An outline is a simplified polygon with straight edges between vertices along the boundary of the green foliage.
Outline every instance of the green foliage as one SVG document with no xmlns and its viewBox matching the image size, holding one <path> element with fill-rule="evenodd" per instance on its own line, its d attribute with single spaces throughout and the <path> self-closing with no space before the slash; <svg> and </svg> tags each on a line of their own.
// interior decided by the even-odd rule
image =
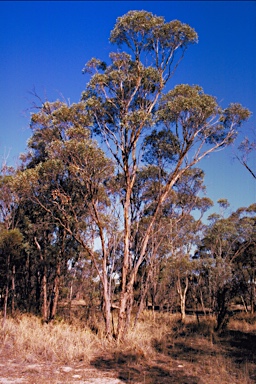
<svg viewBox="0 0 256 384">
<path fill-rule="evenodd" d="M 119 17 L 113 30 L 110 37 L 110 41 L 120 46 L 127 45 L 133 52 L 138 61 L 143 50 L 151 52 L 166 51 L 166 57 L 167 57 L 178 48 L 185 48 L 190 44 L 197 42 L 197 34 L 191 27 L 176 20 L 165 24 L 164 18 L 156 16 L 149 12 L 143 11 L 131 11 L 122 17 Z M 164 64 L 166 59 L 160 63 L 158 57 L 156 63 L 157 67 Z"/>
<path fill-rule="evenodd" d="M 0 252 L 2 256 L 9 254 L 18 254 L 21 247 L 23 239 L 23 235 L 21 233 L 18 229 L 9 230 L 1 229 L 0 234 Z"/>
<path fill-rule="evenodd" d="M 241 208 L 226 218 L 221 215 L 211 215 L 210 225 L 206 228 L 199 252 L 201 259 L 207 261 L 205 275 L 209 279 L 207 283 L 209 289 L 213 294 L 216 299 L 214 306 L 218 320 L 217 329 L 223 326 L 231 300 L 238 296 L 242 297 L 245 304 L 251 307 L 251 311 L 254 311 L 255 302 L 252 290 L 256 268 L 255 259 L 255 243 L 256 239 L 255 224 L 255 216 L 254 205 L 247 208 Z M 228 203 L 226 199 L 219 199 L 218 202 L 222 208 L 228 208 Z"/>
<path fill-rule="evenodd" d="M 161 167 L 161 169 L 165 169 L 164 164 L 171 163 L 177 161 L 180 149 L 179 144 L 178 138 L 170 131 L 164 128 L 162 131 L 153 130 L 151 134 L 145 138 L 145 152 L 143 156 L 143 160 L 147 163 L 156 165 Z"/>
</svg>

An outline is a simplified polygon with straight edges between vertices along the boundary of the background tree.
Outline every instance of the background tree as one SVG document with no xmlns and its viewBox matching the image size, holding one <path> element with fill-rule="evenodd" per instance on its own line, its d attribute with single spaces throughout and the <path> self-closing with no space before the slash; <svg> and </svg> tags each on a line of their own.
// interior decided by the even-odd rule
<svg viewBox="0 0 256 384">
<path fill-rule="evenodd" d="M 14 314 L 15 306 L 15 300 L 17 295 L 16 288 L 16 278 L 19 271 L 20 264 L 23 236 L 17 227 L 20 217 L 18 207 L 19 202 L 12 186 L 12 178 L 15 172 L 14 168 L 9 167 L 3 162 L 0 175 L 0 286 L 1 298 L 3 298 L 3 322 L 4 324 L 7 314 L 8 301 L 11 297 L 11 310 Z"/>
<path fill-rule="evenodd" d="M 140 295 L 140 301 L 139 312 L 142 310 L 144 302 L 142 302 L 150 289 L 152 308 L 156 304 L 161 307 L 168 306 L 167 302 L 163 303 L 167 296 L 169 296 L 169 292 L 163 293 L 159 286 L 165 284 L 165 277 L 168 280 L 167 286 L 172 286 L 174 292 L 177 281 L 180 259 L 184 261 L 183 266 L 184 273 L 180 275 L 179 286 L 184 274 L 191 273 L 193 263 L 189 261 L 193 245 L 197 243 L 202 224 L 201 220 L 204 213 L 213 203 L 208 199 L 199 197 L 199 194 L 204 192 L 203 180 L 204 176 L 203 172 L 199 169 L 193 168 L 184 173 L 174 186 L 170 194 L 163 205 L 158 218 L 155 223 L 150 240 L 148 244 L 145 261 L 141 266 L 143 273 L 141 277 L 144 281 L 143 285 L 143 290 Z M 139 188 L 147 194 L 149 200 L 149 193 L 152 193 L 151 203 L 145 212 L 146 225 L 154 210 L 156 202 L 155 187 L 147 188 L 152 184 L 144 183 L 145 189 Z M 140 235 L 137 231 L 138 241 L 140 245 Z M 193 218 L 193 214 L 198 215 L 197 219 Z M 163 269 L 165 269 L 164 278 L 163 277 Z M 143 238 L 144 233 L 140 234 Z M 183 310 L 183 318 L 185 313 Z"/>
<path fill-rule="evenodd" d="M 16 186 L 22 195 L 28 198 L 48 215 L 54 226 L 51 233 L 54 240 L 54 245 L 59 244 L 59 251 L 55 252 L 56 257 L 55 266 L 56 273 L 55 280 L 53 311 L 51 318 L 55 314 L 60 270 L 60 263 L 67 263 L 70 254 L 65 252 L 65 242 L 70 238 L 80 244 L 90 257 L 100 277 L 103 288 L 104 304 L 104 314 L 106 321 L 106 334 L 111 335 L 111 298 L 112 270 L 116 255 L 111 259 L 112 248 L 116 251 L 119 241 L 115 223 L 111 217 L 111 209 L 107 192 L 112 188 L 109 180 L 112 176 L 112 164 L 91 138 L 88 128 L 90 121 L 85 115 L 83 105 L 77 103 L 71 106 L 58 102 L 52 103 L 46 102 L 38 113 L 32 114 L 31 125 L 33 133 L 28 145 L 32 150 L 23 156 L 23 165 L 16 177 Z M 35 242 L 42 261 L 44 259 L 40 243 L 36 237 Z M 96 253 L 96 243 L 100 244 L 100 250 Z M 105 232 L 110 233 L 107 239 Z M 60 234 L 64 236 L 62 240 Z"/>
<path fill-rule="evenodd" d="M 253 157 L 255 161 L 255 156 L 254 156 L 256 152 L 256 139 L 253 140 L 249 140 L 248 137 L 245 137 L 241 144 L 238 146 L 239 154 L 236 155 L 236 157 L 239 161 L 250 173 L 255 180 L 256 178 L 256 171 L 255 166 L 251 165 L 250 164 L 251 157 L 253 156 Z"/>
<path fill-rule="evenodd" d="M 5 229 L 0 231 L 0 265 L 1 289 L 1 296 L 4 297 L 3 310 L 3 325 L 6 319 L 7 313 L 7 307 L 9 296 L 11 297 L 11 308 L 13 314 L 15 307 L 15 298 L 16 292 L 15 287 L 15 283 L 16 267 L 22 246 L 22 235 L 18 229 L 8 230 Z"/>
<path fill-rule="evenodd" d="M 253 249 L 255 242 L 255 206 L 253 205 L 247 208 L 242 208 L 233 213 L 227 218 L 216 215 L 210 217 L 211 222 L 207 228 L 199 251 L 200 257 L 204 260 L 208 260 L 207 278 L 209 291 L 213 296 L 213 300 L 212 305 L 217 317 L 217 330 L 222 328 L 228 319 L 228 308 L 231 300 L 243 293 L 246 285 L 251 289 L 254 285 L 251 279 L 254 279 Z M 249 254 L 253 257 L 245 260 L 245 257 Z M 247 281 L 244 279 L 245 273 L 249 278 Z M 240 272 L 242 267 L 245 272 Z M 219 201 L 223 204 L 223 198 Z"/>
</svg>

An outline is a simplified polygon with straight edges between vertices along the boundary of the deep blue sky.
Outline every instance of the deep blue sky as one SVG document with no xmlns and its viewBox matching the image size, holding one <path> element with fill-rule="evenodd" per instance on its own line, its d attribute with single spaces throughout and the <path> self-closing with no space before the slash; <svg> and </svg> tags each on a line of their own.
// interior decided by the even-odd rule
<svg viewBox="0 0 256 384">
<path fill-rule="evenodd" d="M 8 164 L 15 164 L 20 153 L 24 152 L 27 140 L 30 136 L 29 123 L 30 108 L 34 99 L 30 93 L 34 88 L 41 97 L 51 101 L 63 97 L 71 102 L 78 102 L 88 79 L 82 75 L 82 67 L 92 56 L 107 60 L 109 51 L 116 49 L 108 41 L 110 32 L 113 28 L 117 18 L 130 10 L 146 10 L 160 16 L 164 16 L 166 21 L 177 19 L 192 26 L 199 35 L 199 43 L 188 50 L 172 81 L 172 86 L 179 83 L 198 84 L 209 94 L 216 96 L 224 108 L 231 102 L 239 102 L 253 112 L 253 117 L 243 127 L 243 135 L 252 136 L 252 130 L 256 125 L 256 1 L 250 1 L 55 1 L 0 1 L 0 156 L 1 160 L 9 153 Z M 230 201 L 232 210 L 242 206 L 247 206 L 256 201 L 256 184 L 254 179 L 238 162 L 233 160 L 233 149 L 215 154 L 199 164 L 206 172 L 205 181 L 209 197 L 216 201 L 220 198 L 226 198 Z M 250 163 L 256 165 L 255 154 Z M 239 142 L 244 137 L 240 135 Z"/>
</svg>

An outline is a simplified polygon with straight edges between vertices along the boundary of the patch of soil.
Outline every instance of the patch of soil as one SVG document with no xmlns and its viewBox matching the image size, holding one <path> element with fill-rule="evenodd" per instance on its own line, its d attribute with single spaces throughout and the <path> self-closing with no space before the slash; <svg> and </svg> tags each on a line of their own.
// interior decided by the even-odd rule
<svg viewBox="0 0 256 384">
<path fill-rule="evenodd" d="M 114 376 L 114 373 L 105 372 L 91 367 L 87 364 L 81 363 L 64 365 L 50 362 L 36 362 L 31 363 L 20 360 L 11 356 L 8 356 L 4 353 L 0 353 L 0 384 L 60 384 L 64 383 L 75 384 L 120 384 L 124 383 Z"/>
</svg>

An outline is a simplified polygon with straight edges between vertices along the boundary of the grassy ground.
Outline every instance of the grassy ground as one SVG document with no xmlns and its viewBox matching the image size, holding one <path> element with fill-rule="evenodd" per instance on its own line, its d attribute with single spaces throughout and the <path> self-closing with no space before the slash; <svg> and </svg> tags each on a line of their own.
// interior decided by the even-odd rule
<svg viewBox="0 0 256 384">
<path fill-rule="evenodd" d="M 28 384 L 59 383 L 129 383 L 162 384 L 168 383 L 183 384 L 251 384 L 256 382 L 256 319 L 249 316 L 241 315 L 231 319 L 227 329 L 220 334 L 214 333 L 214 318 L 200 318 L 199 324 L 194 316 L 188 316 L 186 323 L 181 325 L 178 316 L 166 314 L 154 314 L 145 311 L 136 329 L 130 331 L 125 343 L 118 345 L 114 342 L 108 342 L 103 338 L 102 324 L 98 324 L 97 335 L 79 321 L 73 320 L 72 324 L 62 321 L 43 325 L 37 317 L 25 315 L 18 316 L 14 319 L 9 318 L 0 331 L 0 383 L 24 383 Z"/>
</svg>

